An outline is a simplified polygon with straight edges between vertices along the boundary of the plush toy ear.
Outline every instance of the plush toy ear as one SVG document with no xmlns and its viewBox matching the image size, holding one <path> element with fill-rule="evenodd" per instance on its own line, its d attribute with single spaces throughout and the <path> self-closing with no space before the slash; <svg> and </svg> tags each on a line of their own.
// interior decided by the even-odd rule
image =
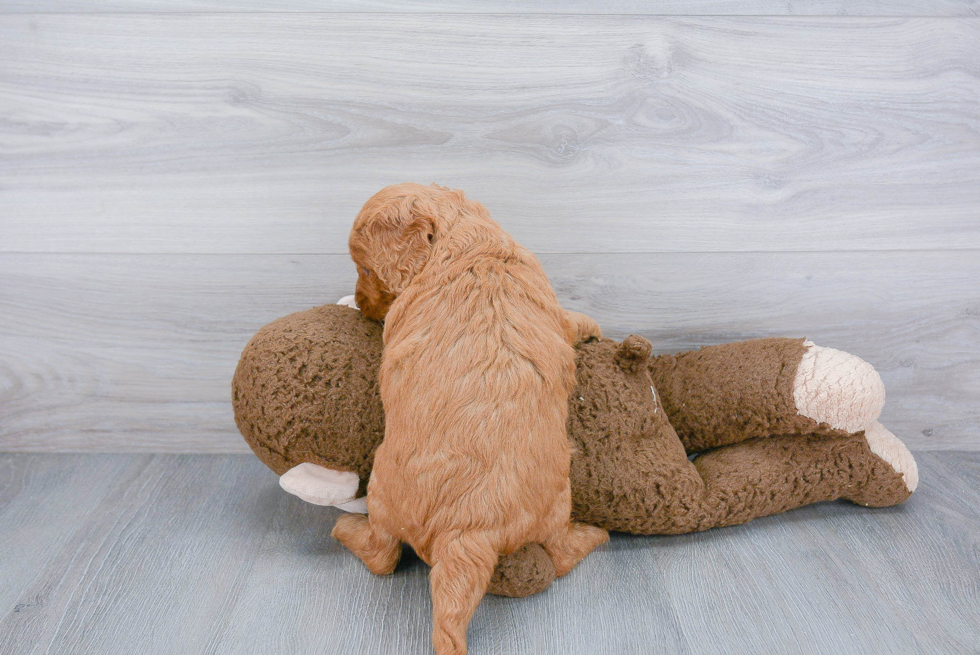
<svg viewBox="0 0 980 655">
<path fill-rule="evenodd" d="M 410 195 L 387 203 L 380 208 L 375 220 L 370 222 L 364 229 L 375 249 L 374 272 L 392 294 L 400 294 L 424 265 L 427 260 L 435 239 L 436 208 L 422 196 Z"/>
<path fill-rule="evenodd" d="M 645 368 L 648 360 L 652 351 L 652 344 L 644 338 L 637 335 L 630 335 L 618 346 L 615 356 L 616 363 L 626 372 L 635 373 Z"/>
</svg>

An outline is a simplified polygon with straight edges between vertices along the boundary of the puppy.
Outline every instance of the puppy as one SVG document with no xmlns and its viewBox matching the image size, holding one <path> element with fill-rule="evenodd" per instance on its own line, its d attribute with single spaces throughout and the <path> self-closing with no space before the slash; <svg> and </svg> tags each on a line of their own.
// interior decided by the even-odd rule
<svg viewBox="0 0 980 655">
<path fill-rule="evenodd" d="M 340 516 L 332 533 L 377 575 L 393 572 L 405 541 L 429 564 L 433 613 L 433 644 L 438 655 L 466 653 L 466 627 L 486 589 L 500 554 L 509 554 L 529 542 L 541 543 L 552 559 L 558 576 L 565 574 L 593 548 L 609 539 L 606 530 L 570 522 L 570 448 L 566 433 L 568 397 L 575 384 L 573 342 L 601 334 L 591 318 L 563 311 L 537 259 L 500 228 L 481 204 L 466 199 L 462 192 L 431 186 L 401 184 L 382 189 L 363 206 L 350 233 L 349 248 L 359 273 L 355 298 L 365 316 L 384 321 L 385 348 L 378 377 L 386 420 L 385 438 L 376 453 L 367 496 L 368 515 Z"/>
</svg>

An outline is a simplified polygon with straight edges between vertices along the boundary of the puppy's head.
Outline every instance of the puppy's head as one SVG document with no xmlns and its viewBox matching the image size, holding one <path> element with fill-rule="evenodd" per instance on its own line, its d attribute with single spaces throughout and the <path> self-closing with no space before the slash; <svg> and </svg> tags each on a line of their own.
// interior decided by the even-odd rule
<svg viewBox="0 0 980 655">
<path fill-rule="evenodd" d="M 358 269 L 358 279 L 355 292 L 355 300 L 364 315 L 375 320 L 383 320 L 392 303 L 426 264 L 436 241 L 458 217 L 465 201 L 462 193 L 440 187 L 406 183 L 386 187 L 370 198 L 356 217 L 349 239 L 350 254 Z"/>
</svg>

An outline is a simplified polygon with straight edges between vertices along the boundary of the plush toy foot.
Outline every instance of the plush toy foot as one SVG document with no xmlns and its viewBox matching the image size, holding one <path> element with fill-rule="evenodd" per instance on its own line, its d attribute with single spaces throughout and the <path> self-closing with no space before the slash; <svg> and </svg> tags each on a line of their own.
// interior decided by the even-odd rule
<svg viewBox="0 0 980 655">
<path fill-rule="evenodd" d="M 902 442 L 878 422 L 874 422 L 863 432 L 868 449 L 868 459 L 851 461 L 852 471 L 864 470 L 867 478 L 855 487 L 850 487 L 843 497 L 857 504 L 869 507 L 885 507 L 897 505 L 908 499 L 917 486 L 918 482 L 917 466 L 911 454 Z"/>
<path fill-rule="evenodd" d="M 880 415 L 885 399 L 885 390 L 881 378 L 871 365 L 857 357 L 835 349 L 818 346 L 808 340 L 804 345 L 807 349 L 798 367 L 794 383 L 793 395 L 799 414 L 845 432 L 857 432 L 872 424 Z"/>
<path fill-rule="evenodd" d="M 916 490 L 919 480 L 916 462 L 904 443 L 877 421 L 865 429 L 865 437 L 872 452 L 887 463 L 898 473 L 902 475 L 904 484 L 910 493 Z"/>
<path fill-rule="evenodd" d="M 327 468 L 307 462 L 295 466 L 280 477 L 280 486 L 286 491 L 312 504 L 331 506 L 353 505 L 359 507 L 355 498 L 358 489 L 359 481 L 357 474 L 349 471 L 340 471 Z"/>
</svg>

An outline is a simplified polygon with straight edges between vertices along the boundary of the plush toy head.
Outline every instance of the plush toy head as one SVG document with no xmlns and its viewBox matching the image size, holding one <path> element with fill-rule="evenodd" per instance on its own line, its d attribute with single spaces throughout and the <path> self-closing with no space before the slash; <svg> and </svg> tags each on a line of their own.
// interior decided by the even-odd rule
<svg viewBox="0 0 980 655">
<path fill-rule="evenodd" d="M 233 400 L 236 422 L 241 433 L 259 459 L 280 476 L 299 464 L 309 462 L 330 470 L 353 472 L 358 476 L 357 496 L 365 495 L 375 449 L 384 437 L 384 415 L 376 379 L 382 352 L 382 325 L 363 317 L 357 310 L 337 305 L 328 305 L 284 317 L 262 328 L 246 346 L 233 381 Z"/>
<path fill-rule="evenodd" d="M 383 410 L 377 385 L 377 374 L 382 352 L 381 324 L 367 319 L 358 311 L 345 306 L 329 305 L 286 316 L 261 329 L 246 346 L 233 380 L 233 402 L 236 422 L 243 437 L 261 461 L 281 477 L 293 470 L 292 480 L 281 482 L 289 491 L 309 502 L 365 511 L 363 501 L 375 451 L 384 436 Z M 541 545 L 533 544 L 501 560 L 488 587 L 489 593 L 514 597 L 528 596 L 546 588 L 555 577 L 555 568 Z"/>
</svg>

